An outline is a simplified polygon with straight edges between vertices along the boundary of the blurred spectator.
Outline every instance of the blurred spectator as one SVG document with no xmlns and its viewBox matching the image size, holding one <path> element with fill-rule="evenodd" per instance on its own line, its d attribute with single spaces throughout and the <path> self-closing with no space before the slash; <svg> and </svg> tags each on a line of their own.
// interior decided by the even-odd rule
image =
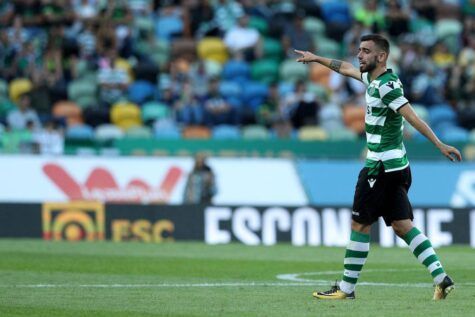
<svg viewBox="0 0 475 317">
<path fill-rule="evenodd" d="M 222 35 L 237 23 L 238 18 L 242 16 L 244 13 L 242 6 L 238 1 L 232 0 L 217 0 L 214 6 L 214 20 L 217 25 Z"/>
<path fill-rule="evenodd" d="M 185 188 L 184 199 L 184 203 L 197 204 L 211 204 L 213 196 L 215 196 L 217 192 L 215 176 L 210 166 L 206 163 L 206 159 L 205 155 L 200 153 L 195 156 L 195 160 L 193 170 L 189 173 Z"/>
<path fill-rule="evenodd" d="M 29 94 L 22 94 L 19 100 L 17 109 L 10 111 L 7 116 L 7 122 L 9 127 L 13 130 L 22 130 L 27 128 L 27 124 L 30 122 L 35 130 L 41 128 L 41 123 L 39 119 L 38 115 L 35 110 L 31 108 L 31 99 Z"/>
<path fill-rule="evenodd" d="M 385 17 L 386 25 L 386 29 L 388 33 L 391 37 L 397 37 L 410 31 L 409 26 L 410 15 L 408 11 L 402 6 L 401 0 L 388 0 L 386 3 L 386 7 L 385 11 L 386 11 Z"/>
<path fill-rule="evenodd" d="M 269 87 L 268 95 L 265 100 L 262 104 L 258 109 L 256 115 L 256 120 L 258 124 L 265 126 L 268 128 L 270 128 L 274 122 L 280 119 L 281 117 L 279 114 L 279 107 L 280 97 L 277 83 L 272 83 Z"/>
<path fill-rule="evenodd" d="M 378 0 L 365 0 L 365 5 L 357 9 L 355 13 L 355 20 L 362 23 L 365 26 L 371 28 L 372 32 L 375 33 L 380 32 L 384 27 L 384 15 L 378 7 Z"/>
<path fill-rule="evenodd" d="M 305 19 L 305 12 L 299 11 L 295 15 L 291 23 L 285 28 L 284 33 L 281 40 L 284 51 L 288 57 L 293 58 L 296 54 L 292 51 L 295 49 L 306 51 L 314 51 L 313 39 L 311 33 L 304 29 L 303 22 L 304 17 Z"/>
<path fill-rule="evenodd" d="M 217 79 L 212 79 L 209 84 L 208 94 L 205 98 L 204 103 L 204 120 L 205 124 L 209 126 L 213 126 L 221 124 L 237 124 L 239 121 L 238 113 L 225 99 L 219 92 L 219 85 L 220 81 Z"/>
<path fill-rule="evenodd" d="M 295 84 L 295 91 L 287 95 L 283 102 L 280 105 L 280 112 L 283 119 L 291 121 L 294 128 L 299 128 L 306 125 L 316 124 L 318 110 L 319 106 L 313 93 L 307 91 L 305 82 L 300 81 Z"/>
<path fill-rule="evenodd" d="M 238 22 L 236 25 L 230 28 L 226 32 L 224 36 L 224 42 L 227 47 L 233 54 L 240 53 L 244 56 L 245 60 L 250 61 L 254 60 L 255 56 L 255 48 L 258 43 L 260 36 L 257 30 L 249 27 L 249 17 L 246 15 L 242 15 L 244 16 L 239 17 Z"/>
<path fill-rule="evenodd" d="M 54 120 L 48 120 L 42 129 L 37 130 L 33 132 L 32 137 L 33 141 L 38 145 L 38 150 L 40 154 L 53 155 L 59 155 L 63 154 L 64 150 L 64 137 L 63 132 L 58 125 Z"/>
<path fill-rule="evenodd" d="M 191 37 L 195 36 L 199 38 L 208 35 L 218 35 L 216 22 L 215 24 L 214 19 L 214 11 L 212 6 L 209 0 L 199 0 L 192 4 L 188 7 L 187 18 L 184 31 L 187 36 Z"/>
<path fill-rule="evenodd" d="M 176 113 L 177 121 L 186 125 L 199 125 L 203 124 L 204 120 L 204 112 L 203 107 L 198 97 L 194 93 L 191 83 L 188 81 L 184 83 L 179 99 L 174 103 L 174 109 Z"/>
</svg>

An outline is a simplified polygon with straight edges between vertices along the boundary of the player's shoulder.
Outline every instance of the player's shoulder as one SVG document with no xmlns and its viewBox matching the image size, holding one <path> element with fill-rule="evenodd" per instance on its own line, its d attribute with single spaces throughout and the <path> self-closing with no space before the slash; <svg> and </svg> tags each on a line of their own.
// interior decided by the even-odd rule
<svg viewBox="0 0 475 317">
<path fill-rule="evenodd" d="M 378 77 L 379 82 L 380 86 L 387 84 L 389 82 L 398 82 L 399 80 L 399 78 L 397 74 L 395 73 L 390 69 L 387 70 L 387 71 Z"/>
</svg>

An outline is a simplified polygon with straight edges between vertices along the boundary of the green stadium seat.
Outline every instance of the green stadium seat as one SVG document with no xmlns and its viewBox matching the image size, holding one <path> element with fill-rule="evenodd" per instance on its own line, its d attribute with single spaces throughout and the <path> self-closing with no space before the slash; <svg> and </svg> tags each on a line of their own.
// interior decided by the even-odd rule
<svg viewBox="0 0 475 317">
<path fill-rule="evenodd" d="M 284 54 L 283 49 L 281 42 L 275 39 L 270 37 L 265 37 L 267 38 L 264 38 L 262 43 L 263 53 L 263 57 L 267 59 L 273 59 L 280 62 L 283 58 Z"/>
<path fill-rule="evenodd" d="M 8 83 L 4 80 L 0 79 L 0 97 L 4 97 L 5 95 L 5 98 L 8 94 Z"/>
<path fill-rule="evenodd" d="M 300 80 L 307 80 L 309 72 L 308 66 L 301 63 L 296 63 L 294 59 L 286 59 L 280 66 L 280 79 L 289 82 L 294 83 Z"/>
<path fill-rule="evenodd" d="M 251 69 L 251 77 L 256 80 L 264 83 L 269 84 L 278 80 L 279 63 L 272 59 L 260 59 L 262 60 L 257 60 L 252 64 Z"/>
<path fill-rule="evenodd" d="M 152 129 L 146 126 L 134 126 L 127 129 L 124 136 L 125 138 L 134 139 L 148 139 L 153 137 L 153 134 Z"/>
<path fill-rule="evenodd" d="M 328 131 L 327 135 L 328 133 L 329 140 L 334 141 L 353 140 L 357 140 L 358 137 L 357 134 L 353 131 L 343 127 L 339 129 L 335 129 Z"/>
<path fill-rule="evenodd" d="M 159 102 L 152 101 L 145 103 L 142 107 L 142 118 L 143 122 L 148 123 L 152 121 L 158 120 L 161 119 L 169 118 L 171 114 L 170 112 L 170 108 L 165 104 Z"/>
<path fill-rule="evenodd" d="M 73 101 L 77 104 L 82 108 L 97 105 L 97 82 L 95 81 L 81 79 L 77 79 L 69 83 L 68 87 L 67 87 L 69 99 Z"/>
<path fill-rule="evenodd" d="M 263 140 L 268 139 L 270 138 L 270 134 L 268 130 L 264 127 L 260 125 L 250 125 L 242 128 L 242 137 L 243 139 L 254 140 Z"/>
<path fill-rule="evenodd" d="M 249 19 L 249 21 L 248 26 L 257 30 L 260 34 L 265 35 L 269 32 L 268 31 L 269 27 L 267 22 L 265 19 L 255 16 L 251 16 Z"/>
<path fill-rule="evenodd" d="M 325 24 L 322 20 L 312 17 L 308 17 L 304 19 L 303 24 L 305 30 L 313 35 L 317 36 L 315 35 L 321 36 L 325 34 Z"/>
</svg>

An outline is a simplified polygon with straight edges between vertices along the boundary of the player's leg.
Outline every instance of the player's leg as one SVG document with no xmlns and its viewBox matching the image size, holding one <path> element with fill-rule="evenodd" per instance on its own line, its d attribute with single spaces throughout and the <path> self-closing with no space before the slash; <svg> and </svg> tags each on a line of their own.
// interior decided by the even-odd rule
<svg viewBox="0 0 475 317">
<path fill-rule="evenodd" d="M 342 280 L 328 291 L 321 292 L 315 291 L 312 296 L 321 299 L 351 299 L 355 298 L 354 291 L 358 279 L 369 252 L 370 229 L 372 223 L 378 219 L 378 215 L 376 211 L 378 208 L 378 201 L 381 201 L 380 196 L 383 188 L 383 184 L 372 177 L 368 175 L 368 168 L 363 168 L 359 175 L 354 197 L 350 240 L 345 253 L 344 264 L 344 270 Z"/>
<path fill-rule="evenodd" d="M 353 220 L 351 227 L 352 229 L 349 242 L 346 249 L 344 261 L 344 270 L 342 278 L 340 282 L 332 287 L 330 290 L 321 292 L 317 291 L 313 292 L 313 296 L 319 299 L 355 299 L 355 293 L 354 293 L 357 281 L 368 256 L 370 243 L 370 236 L 369 234 L 371 225 L 365 224 L 361 224 Z"/>
<path fill-rule="evenodd" d="M 454 283 L 450 277 L 446 273 L 435 251 L 432 246 L 430 241 L 418 228 L 414 227 L 412 222 L 410 219 L 393 221 L 391 225 L 394 230 L 394 232 L 406 242 L 416 258 L 428 269 L 436 286 L 434 294 L 434 300 L 444 299 L 454 288 Z"/>
</svg>

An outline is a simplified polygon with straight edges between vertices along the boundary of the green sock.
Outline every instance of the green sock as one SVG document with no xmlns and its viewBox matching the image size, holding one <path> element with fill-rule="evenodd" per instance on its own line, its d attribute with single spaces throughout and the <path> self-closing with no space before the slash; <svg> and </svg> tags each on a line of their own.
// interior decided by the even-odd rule
<svg viewBox="0 0 475 317">
<path fill-rule="evenodd" d="M 446 274 L 439 259 L 432 246 L 428 238 L 423 234 L 414 226 L 403 238 L 413 253 L 419 261 L 421 263 L 426 266 L 433 278 L 435 284 L 439 284 L 445 278 Z"/>
<path fill-rule="evenodd" d="M 349 243 L 346 250 L 344 262 L 344 273 L 341 281 L 339 286 L 342 291 L 349 294 L 353 292 L 360 274 L 369 252 L 370 240 L 370 235 L 355 231 L 352 230 Z"/>
</svg>

